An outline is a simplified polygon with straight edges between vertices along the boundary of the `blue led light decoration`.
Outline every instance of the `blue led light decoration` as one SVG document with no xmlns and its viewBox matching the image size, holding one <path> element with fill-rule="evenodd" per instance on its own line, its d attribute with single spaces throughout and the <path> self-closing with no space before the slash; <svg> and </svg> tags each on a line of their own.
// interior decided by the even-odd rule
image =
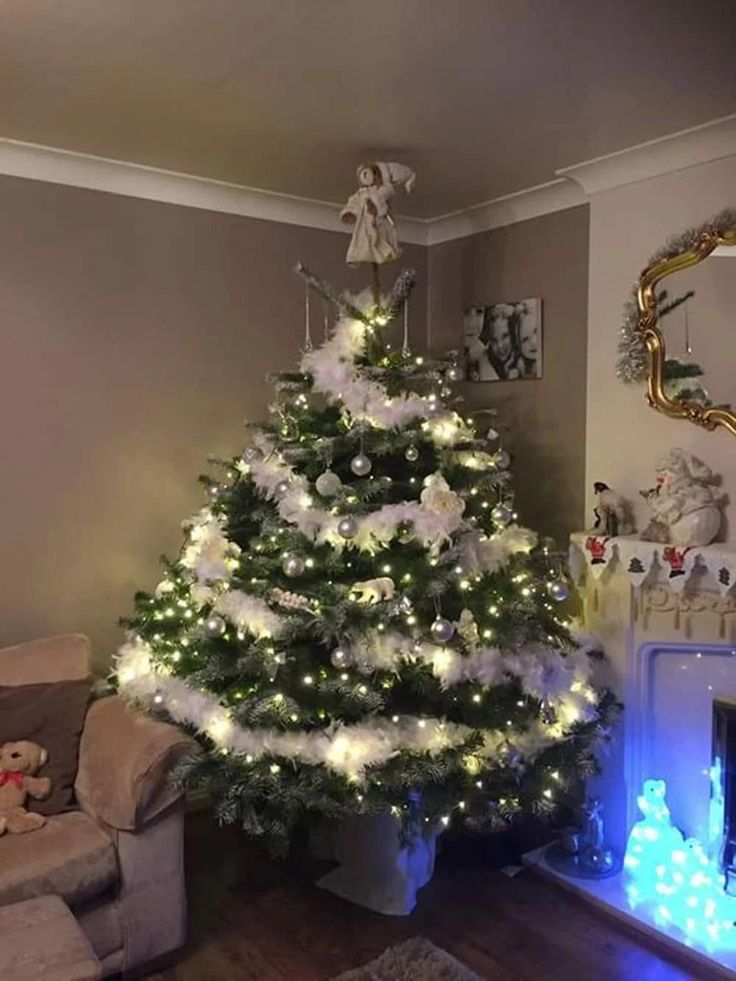
<svg viewBox="0 0 736 981">
<path fill-rule="evenodd" d="M 698 838 L 687 838 L 673 825 L 665 798 L 666 785 L 664 780 L 646 780 L 636 802 L 643 816 L 633 827 L 629 836 L 624 863 L 627 896 L 632 909 L 644 907 L 656 924 L 667 932 L 681 932 L 683 941 L 690 945 L 701 945 L 709 950 L 730 948 L 736 950 L 736 899 L 724 893 L 724 876 L 716 858 L 709 857 Z"/>
</svg>

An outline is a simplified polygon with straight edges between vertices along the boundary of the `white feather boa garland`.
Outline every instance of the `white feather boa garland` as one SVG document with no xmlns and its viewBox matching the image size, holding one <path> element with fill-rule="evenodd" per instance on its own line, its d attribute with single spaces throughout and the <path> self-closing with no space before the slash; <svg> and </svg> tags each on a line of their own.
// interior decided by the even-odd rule
<svg viewBox="0 0 736 981">
<path fill-rule="evenodd" d="M 264 438 L 257 443 L 264 456 L 246 465 L 257 488 L 267 499 L 276 501 L 276 506 L 281 519 L 294 525 L 308 538 L 318 544 L 327 543 L 338 549 L 345 547 L 347 543 L 337 531 L 341 515 L 314 506 L 308 481 L 281 457 Z M 441 510 L 433 506 L 431 497 L 424 501 L 407 501 L 383 506 L 365 515 L 356 518 L 357 532 L 350 540 L 350 545 L 368 553 L 373 554 L 394 539 L 400 525 L 407 524 L 412 527 L 414 536 L 432 554 L 436 554 L 442 545 L 451 541 L 451 535 L 463 526 L 461 510 L 455 509 Z M 286 489 L 279 494 L 276 489 L 285 484 Z"/>
<path fill-rule="evenodd" d="M 519 651 L 505 652 L 493 647 L 480 647 L 467 653 L 445 646 L 423 641 L 416 641 L 397 631 L 370 631 L 360 637 L 348 640 L 339 647 L 339 657 L 333 656 L 340 665 L 351 665 L 366 675 L 376 670 L 399 671 L 402 661 L 420 662 L 428 666 L 444 690 L 465 682 L 491 686 L 515 677 L 526 695 L 548 702 L 561 712 L 567 725 L 581 721 L 591 721 L 595 716 L 597 696 L 589 684 L 592 668 L 589 654 L 596 646 L 592 639 L 579 648 L 565 655 L 553 648 L 539 644 L 530 645 Z"/>
<path fill-rule="evenodd" d="M 483 748 L 476 754 L 494 761 L 502 746 L 512 747 L 519 756 L 515 765 L 522 767 L 546 747 L 566 737 L 560 725 L 543 725 L 537 721 L 522 732 L 511 733 L 499 730 L 477 730 L 441 719 L 395 715 L 391 720 L 379 717 L 358 724 L 334 725 L 328 729 L 290 732 L 268 728 L 248 728 L 238 725 L 217 699 L 205 692 L 191 688 L 186 680 L 169 675 L 157 665 L 150 647 L 139 638 L 131 637 L 118 653 L 116 668 L 121 693 L 132 701 L 164 708 L 175 722 L 188 725 L 209 736 L 221 750 L 256 758 L 265 756 L 295 759 L 308 764 L 321 764 L 353 781 L 363 781 L 367 767 L 385 763 L 401 751 L 436 754 L 461 746 L 478 731 L 483 734 Z"/>
<path fill-rule="evenodd" d="M 433 414 L 428 401 L 415 393 L 405 393 L 398 396 L 389 396 L 385 388 L 376 381 L 361 377 L 354 363 L 365 351 L 367 335 L 372 328 L 358 320 L 343 315 L 335 326 L 333 336 L 320 347 L 305 354 L 301 363 L 302 371 L 312 376 L 314 389 L 327 397 L 330 402 L 340 402 L 356 421 L 366 422 L 377 428 L 388 429 L 400 428 L 417 419 L 426 419 Z"/>
<path fill-rule="evenodd" d="M 253 634 L 256 638 L 271 637 L 278 637 L 283 633 L 286 626 L 286 619 L 271 610 L 269 606 L 262 598 L 250 595 L 240 590 L 229 590 L 219 596 L 213 609 L 234 624 L 239 630 Z"/>
</svg>

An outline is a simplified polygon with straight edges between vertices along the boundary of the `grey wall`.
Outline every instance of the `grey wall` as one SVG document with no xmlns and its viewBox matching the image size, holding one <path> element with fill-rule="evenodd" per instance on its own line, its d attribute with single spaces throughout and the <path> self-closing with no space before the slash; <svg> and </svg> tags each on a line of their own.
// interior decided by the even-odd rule
<svg viewBox="0 0 736 981">
<path fill-rule="evenodd" d="M 59 631 L 82 630 L 92 636 L 100 665 L 105 665 L 121 638 L 117 617 L 130 611 L 134 589 L 152 587 L 158 579 L 160 553 L 175 554 L 181 538 L 180 521 L 203 503 L 195 475 L 205 469 L 207 456 L 235 453 L 243 442 L 243 421 L 263 419 L 271 394 L 265 374 L 296 364 L 303 336 L 304 288 L 291 269 L 300 258 L 341 288 L 362 289 L 366 277 L 344 265 L 346 236 L 15 178 L 0 178 L 0 448 L 3 480 L 0 484 L 0 645 Z M 465 304 L 542 295 L 544 302 L 545 377 L 540 381 L 463 386 L 471 409 L 496 404 L 508 431 L 523 521 L 559 538 L 582 523 L 585 422 L 585 338 L 588 229 L 588 208 L 579 208 L 427 249 L 407 245 L 402 264 L 417 267 L 420 279 L 411 303 L 412 346 L 445 349 L 461 343 L 461 311 Z"/>
<path fill-rule="evenodd" d="M 465 306 L 535 297 L 543 299 L 543 334 L 544 374 L 541 380 L 471 383 L 460 386 L 470 409 L 497 407 L 505 445 L 514 456 L 513 466 L 521 521 L 555 538 L 563 548 L 570 531 L 584 527 L 584 497 L 589 210 L 585 205 L 431 247 L 429 251 L 428 285 L 429 346 L 437 351 L 462 346 L 462 311 Z"/>
<path fill-rule="evenodd" d="M 343 265 L 347 236 L 20 179 L 0 178 L 0 448 L 3 463 L 0 490 L 0 645 L 64 630 L 82 630 L 91 636 L 102 665 L 119 642 L 118 616 L 130 611 L 133 591 L 157 583 L 159 554 L 175 554 L 181 538 L 180 521 L 204 503 L 195 477 L 206 468 L 206 456 L 237 452 L 243 441 L 243 421 L 263 418 L 271 393 L 265 373 L 296 365 L 303 338 L 304 287 L 291 270 L 299 258 L 341 287 L 363 288 L 364 277 Z M 426 249 L 407 246 L 404 260 L 418 269 L 420 280 L 411 308 L 414 344 L 425 342 Z"/>
</svg>

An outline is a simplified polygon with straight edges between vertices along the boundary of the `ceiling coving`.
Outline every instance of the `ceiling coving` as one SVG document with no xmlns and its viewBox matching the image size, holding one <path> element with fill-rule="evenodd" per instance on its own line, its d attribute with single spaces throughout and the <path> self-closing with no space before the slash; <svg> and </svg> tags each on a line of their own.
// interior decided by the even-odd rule
<svg viewBox="0 0 736 981">
<path fill-rule="evenodd" d="M 736 64 L 732 51 L 736 19 L 733 0 L 643 2 L 636 0 L 567 0 L 562 4 L 531 0 L 313 0 L 105 0 L 5 0 L 0 7 L 0 136 L 313 199 L 335 201 L 343 196 L 356 165 L 365 159 L 401 159 L 423 176 L 403 210 L 417 218 L 433 218 L 552 180 L 558 169 L 735 112 Z"/>
</svg>

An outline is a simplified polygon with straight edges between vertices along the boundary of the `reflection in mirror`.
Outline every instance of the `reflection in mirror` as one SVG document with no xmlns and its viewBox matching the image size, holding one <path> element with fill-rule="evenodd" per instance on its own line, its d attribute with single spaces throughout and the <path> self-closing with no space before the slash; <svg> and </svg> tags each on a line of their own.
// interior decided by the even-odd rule
<svg viewBox="0 0 736 981">
<path fill-rule="evenodd" d="M 670 399 L 697 403 L 708 408 L 715 406 L 730 408 L 736 404 L 736 256 L 736 247 L 721 246 L 700 263 L 671 275 L 659 295 L 659 326 L 666 344 L 666 359 L 663 372 L 665 393 Z"/>
</svg>

